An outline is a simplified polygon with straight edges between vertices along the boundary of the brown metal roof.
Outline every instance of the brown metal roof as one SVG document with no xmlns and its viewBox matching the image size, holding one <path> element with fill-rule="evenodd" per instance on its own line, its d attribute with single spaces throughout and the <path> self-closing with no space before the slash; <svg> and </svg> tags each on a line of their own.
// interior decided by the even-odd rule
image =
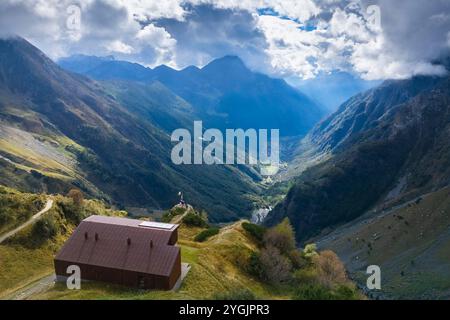
<svg viewBox="0 0 450 320">
<path fill-rule="evenodd" d="M 180 247 L 168 245 L 171 235 L 179 225 L 174 225 L 172 230 L 163 230 L 139 226 L 143 221 L 131 219 L 99 216 L 91 216 L 81 222 L 76 230 L 57 255 L 55 259 L 70 262 L 105 267 L 166 276 L 170 274 L 179 253 Z"/>
</svg>

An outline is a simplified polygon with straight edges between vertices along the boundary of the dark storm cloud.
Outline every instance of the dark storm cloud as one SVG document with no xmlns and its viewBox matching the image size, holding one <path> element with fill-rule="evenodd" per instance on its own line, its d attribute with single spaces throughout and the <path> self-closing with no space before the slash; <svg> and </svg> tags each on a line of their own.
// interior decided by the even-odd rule
<svg viewBox="0 0 450 320">
<path fill-rule="evenodd" d="M 382 25 L 385 37 L 389 45 L 389 49 L 398 56 L 412 59 L 431 61 L 449 53 L 450 11 L 450 1 L 446 0 L 398 0 L 394 1 L 388 0 L 379 0 L 382 16 Z"/>
<path fill-rule="evenodd" d="M 1 0 L 0 5 L 0 36 L 15 34 L 23 36 L 54 58 L 77 53 L 108 55 L 153 66 L 162 63 L 183 67 L 193 64 L 201 66 L 213 59 L 226 55 L 239 55 L 252 69 L 297 77 L 310 76 L 336 69 L 353 72 L 370 79 L 403 78 L 416 74 L 442 74 L 442 70 L 431 63 L 449 54 L 450 42 L 450 0 L 313 0 L 245 0 L 237 1 L 215 0 L 57 0 Z M 371 5 L 380 5 L 382 31 L 373 32 L 364 26 L 355 30 L 354 25 L 366 23 L 364 16 L 366 8 Z M 78 3 L 82 15 L 80 31 L 74 33 L 67 29 L 68 6 Z"/>
<path fill-rule="evenodd" d="M 266 57 L 264 50 L 267 46 L 264 35 L 257 27 L 255 17 L 247 11 L 241 10 L 219 9 L 213 7 L 209 5 L 201 5 L 199 6 L 189 6 L 184 8 L 189 12 L 185 17 L 184 21 L 180 21 L 173 19 L 166 19 L 158 20 L 155 24 L 167 30 L 177 42 L 176 49 L 176 57 L 178 66 L 197 65 L 203 65 L 207 63 L 212 59 L 226 55 L 235 55 L 239 56 L 251 67 L 260 67 L 265 61 Z"/>
</svg>

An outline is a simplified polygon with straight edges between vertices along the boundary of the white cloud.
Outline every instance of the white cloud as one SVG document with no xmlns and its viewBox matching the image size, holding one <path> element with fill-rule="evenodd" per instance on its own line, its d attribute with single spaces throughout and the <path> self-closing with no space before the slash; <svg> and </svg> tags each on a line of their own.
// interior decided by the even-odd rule
<svg viewBox="0 0 450 320">
<path fill-rule="evenodd" d="M 402 79 L 417 75 L 442 75 L 446 73 L 445 67 L 434 64 L 434 60 L 449 54 L 450 39 L 447 33 L 450 28 L 450 21 L 449 17 L 450 3 L 445 4 L 439 0 L 420 4 L 401 0 L 394 3 L 380 0 L 378 6 L 372 4 L 365 6 L 361 1 L 353 0 L 343 6 L 343 1 L 322 1 L 322 12 L 315 21 L 315 30 L 305 32 L 305 24 L 271 16 L 260 17 L 258 25 L 266 36 L 269 46 L 266 50 L 273 68 L 282 74 L 307 79 L 313 77 L 321 72 L 328 72 L 335 70 L 355 72 L 367 80 L 392 79 Z M 327 18 L 326 11 L 332 18 Z"/>
<path fill-rule="evenodd" d="M 129 45 L 126 44 L 119 40 L 115 40 L 105 45 L 105 48 L 109 51 L 113 53 L 131 54 L 136 52 L 135 51 L 134 48 Z"/>
<path fill-rule="evenodd" d="M 312 0 L 193 0 L 188 2 L 195 4 L 209 4 L 222 9 L 227 9 L 244 10 L 255 13 L 260 9 L 271 9 L 279 15 L 295 20 L 305 21 L 320 13 L 320 9 L 316 2 Z"/>
<path fill-rule="evenodd" d="M 317 73 L 317 69 L 311 62 L 321 55 L 321 50 L 319 45 L 320 37 L 316 36 L 314 32 L 308 32 L 300 29 L 301 25 L 291 20 L 282 19 L 272 16 L 261 16 L 258 20 L 258 26 L 263 32 L 269 45 L 266 51 L 270 60 L 271 66 L 276 73 L 285 76 L 289 76 L 293 74 L 305 79 L 312 78 Z"/>
<path fill-rule="evenodd" d="M 450 1 L 438 0 L 420 1 L 398 0 L 248 0 L 33 0 L 1 0 L 0 5 L 0 35 L 18 34 L 30 40 L 53 58 L 75 53 L 103 55 L 113 54 L 120 58 L 135 61 L 151 66 L 164 63 L 173 66 L 184 67 L 186 63 L 203 63 L 222 54 L 238 53 L 255 69 L 267 71 L 267 61 L 272 73 L 288 77 L 311 78 L 322 72 L 337 70 L 355 72 L 367 79 L 405 78 L 419 74 L 442 74 L 445 70 L 434 62 L 450 52 Z M 67 22 L 70 17 L 67 7 L 78 3 L 81 9 L 80 29 L 74 30 L 67 27 Z M 227 10 L 236 14 L 236 20 L 227 22 L 223 15 L 214 26 L 214 15 Z M 171 31 L 166 21 L 177 21 L 187 28 L 184 33 Z M 191 6 L 209 5 L 208 17 L 197 17 L 198 12 Z"/>
<path fill-rule="evenodd" d="M 175 19 L 182 20 L 187 12 L 183 9 L 182 5 L 182 1 L 176 0 L 160 0 L 156 1 L 140 0 L 115 0 L 123 6 L 127 8 L 131 15 L 141 21 L 164 18 L 171 18 Z"/>
</svg>

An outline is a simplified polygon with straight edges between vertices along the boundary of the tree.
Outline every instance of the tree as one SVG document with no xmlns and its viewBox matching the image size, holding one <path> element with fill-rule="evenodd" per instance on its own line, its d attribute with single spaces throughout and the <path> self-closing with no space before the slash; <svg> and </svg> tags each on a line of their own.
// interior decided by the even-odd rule
<svg viewBox="0 0 450 320">
<path fill-rule="evenodd" d="M 82 206 L 84 200 L 84 196 L 82 192 L 78 189 L 71 189 L 67 195 L 70 199 L 71 198 L 75 206 L 80 207 Z"/>
<path fill-rule="evenodd" d="M 267 281 L 272 283 L 277 284 L 288 281 L 291 277 L 292 264 L 289 259 L 281 254 L 279 249 L 273 246 L 269 246 L 261 250 L 260 260 L 264 275 Z"/>
<path fill-rule="evenodd" d="M 272 246 L 276 248 L 283 254 L 287 254 L 296 248 L 295 235 L 293 228 L 288 218 L 285 218 L 281 223 L 274 227 L 268 230 L 267 231 L 264 236 L 264 242 L 265 246 Z"/>
<path fill-rule="evenodd" d="M 208 227 L 208 223 L 198 214 L 193 212 L 189 212 L 183 217 L 182 222 L 187 225 L 189 226 L 206 228 Z"/>
<path fill-rule="evenodd" d="M 39 239 L 45 240 L 54 238 L 58 233 L 58 228 L 57 224 L 54 219 L 49 217 L 46 217 L 42 219 L 37 221 L 33 227 L 32 233 L 34 238 Z"/>
<path fill-rule="evenodd" d="M 313 259 L 314 264 L 317 266 L 318 274 L 318 279 L 321 284 L 325 286 L 330 288 L 337 284 L 340 285 L 345 284 L 347 281 L 346 271 L 344 266 L 338 257 L 332 250 L 326 250 L 317 255 Z"/>
<path fill-rule="evenodd" d="M 307 244 L 304 249 L 303 252 L 305 258 L 311 259 L 319 254 L 317 252 L 317 248 L 316 244 L 312 243 L 313 244 Z"/>
<path fill-rule="evenodd" d="M 246 222 L 243 222 L 242 225 L 243 229 L 247 231 L 252 237 L 260 243 L 263 241 L 265 232 L 266 232 L 266 228 L 263 226 Z"/>
</svg>

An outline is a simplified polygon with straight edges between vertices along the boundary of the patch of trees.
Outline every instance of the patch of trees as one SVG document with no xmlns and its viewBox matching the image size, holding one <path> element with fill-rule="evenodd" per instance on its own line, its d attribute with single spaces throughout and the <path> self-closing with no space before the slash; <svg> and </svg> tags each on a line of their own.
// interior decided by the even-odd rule
<svg viewBox="0 0 450 320">
<path fill-rule="evenodd" d="M 264 235 L 267 229 L 266 227 L 259 225 L 246 222 L 243 222 L 242 225 L 243 229 L 255 240 L 259 242 L 257 243 L 262 243 Z"/>
<path fill-rule="evenodd" d="M 34 214 L 41 210 L 44 205 L 44 201 L 40 195 L 22 194 L 10 192 L 5 188 L 0 187 L 0 233 L 11 229 L 27 221 Z"/>
<path fill-rule="evenodd" d="M 209 226 L 207 220 L 200 214 L 196 212 L 192 211 L 191 211 L 185 215 L 182 220 L 183 223 L 188 226 L 195 227 L 208 228 Z"/>
<path fill-rule="evenodd" d="M 54 218 L 52 217 L 44 217 L 36 222 L 33 226 L 32 233 L 32 238 L 36 240 L 40 240 L 44 241 L 46 240 L 55 238 L 58 234 L 59 230 L 58 225 Z"/>
<path fill-rule="evenodd" d="M 211 237 L 218 234 L 220 230 L 220 228 L 215 227 L 211 227 L 199 233 L 194 239 L 197 242 L 203 242 L 210 238 Z"/>
<path fill-rule="evenodd" d="M 255 277 L 274 286 L 281 286 L 291 293 L 292 297 L 296 299 L 355 299 L 359 297 L 355 286 L 348 280 L 344 266 L 335 253 L 328 250 L 318 253 L 315 244 L 308 244 L 302 251 L 296 248 L 295 234 L 292 226 L 286 217 L 280 224 L 265 231 L 262 238 L 261 249 L 250 254 L 247 264 L 247 271 Z M 262 230 L 247 225 L 244 229 L 254 230 Z"/>
<path fill-rule="evenodd" d="M 185 213 L 186 209 L 182 207 L 175 207 L 165 212 L 164 212 L 161 218 L 161 221 L 166 223 L 170 223 L 174 217 L 181 215 Z"/>
<path fill-rule="evenodd" d="M 217 300 L 245 300 L 247 301 L 252 300 L 256 300 L 256 296 L 253 293 L 253 292 L 247 289 L 234 289 L 234 290 L 227 292 L 219 293 L 215 293 L 217 294 L 213 295 L 212 299 Z"/>
<path fill-rule="evenodd" d="M 253 226 L 251 227 L 247 225 L 244 228 L 253 234 L 256 234 L 256 237 L 260 237 L 262 232 L 262 247 L 260 251 L 252 253 L 249 261 L 248 270 L 251 274 L 264 281 L 274 284 L 279 284 L 287 282 L 291 279 L 294 266 L 301 266 L 303 263 L 301 255 L 296 253 L 295 236 L 293 229 L 287 217 L 278 225 L 263 232 L 262 229 Z"/>
<path fill-rule="evenodd" d="M 62 210 L 65 218 L 76 225 L 78 225 L 87 215 L 86 211 L 83 205 L 84 203 L 84 195 L 80 190 L 76 189 L 71 189 L 67 195 L 69 200 L 61 200 L 58 204 Z"/>
</svg>

